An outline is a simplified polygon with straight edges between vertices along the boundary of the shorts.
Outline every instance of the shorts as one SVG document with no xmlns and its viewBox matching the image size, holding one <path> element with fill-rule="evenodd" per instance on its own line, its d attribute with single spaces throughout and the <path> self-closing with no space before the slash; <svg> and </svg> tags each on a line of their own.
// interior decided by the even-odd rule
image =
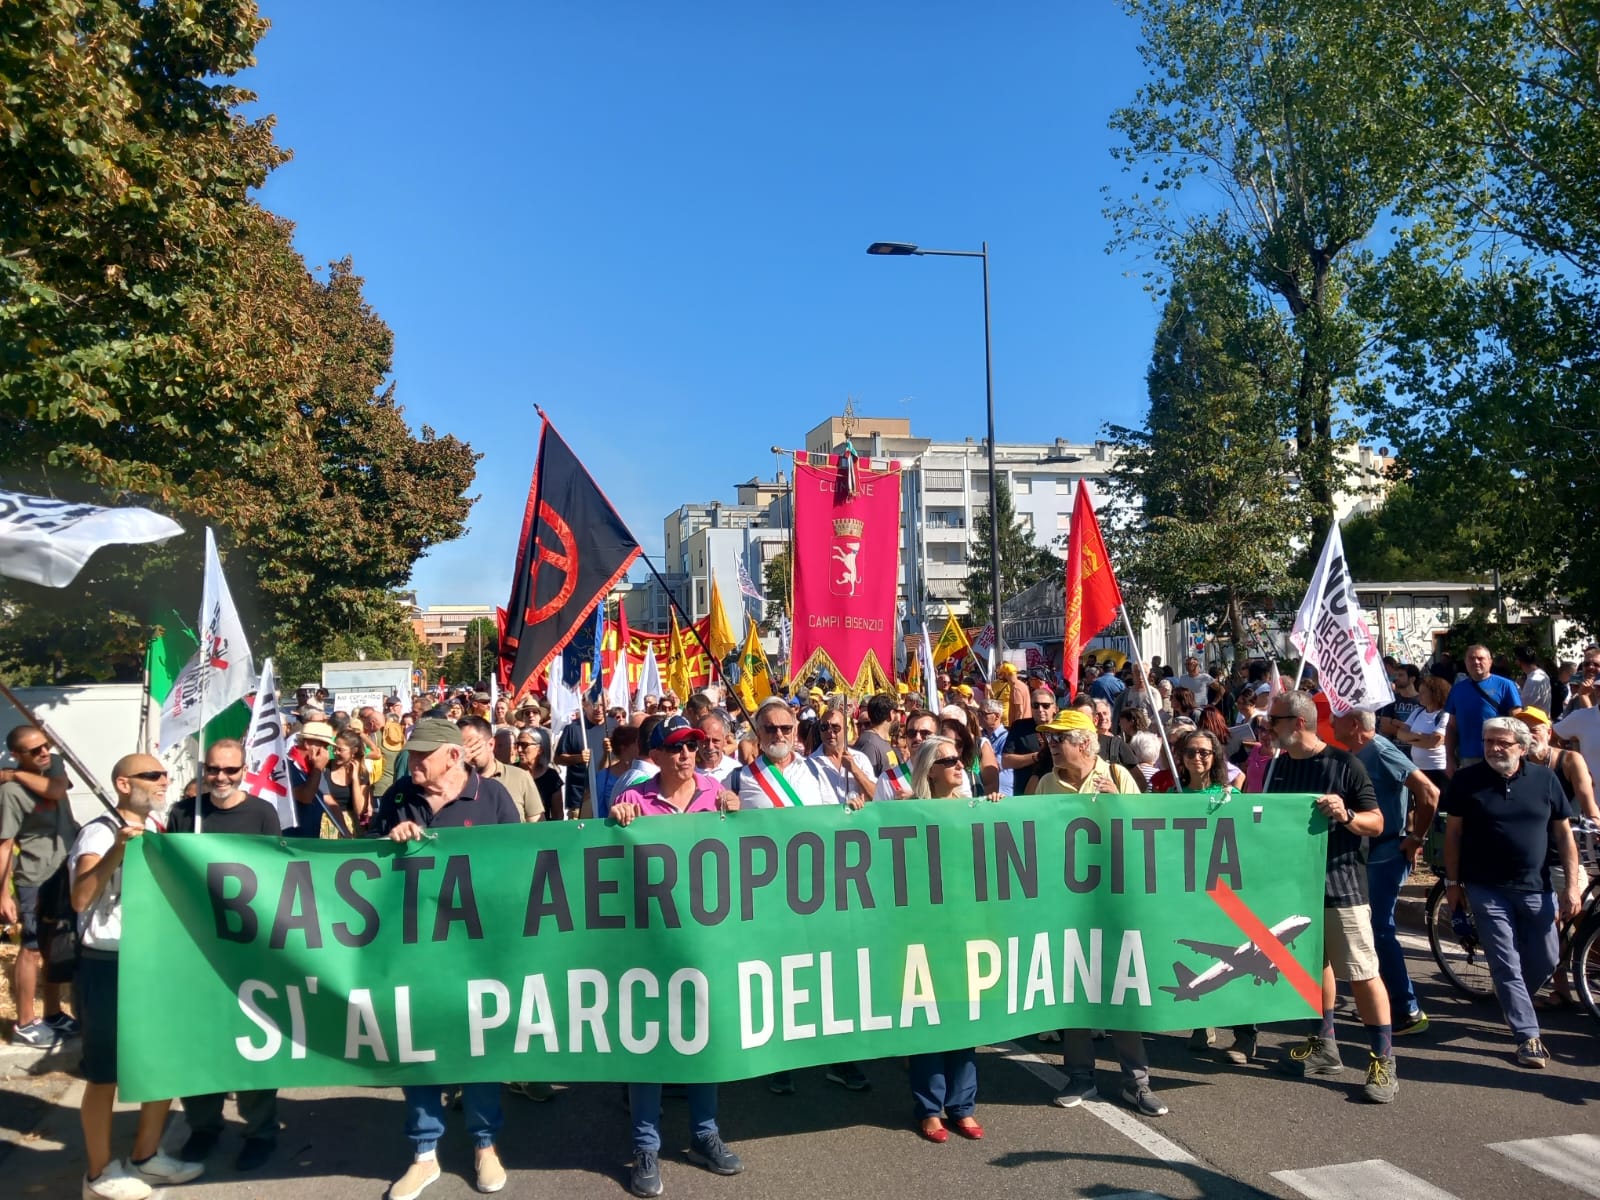
<svg viewBox="0 0 1600 1200">
<path fill-rule="evenodd" d="M 19 885 L 16 887 L 21 937 L 20 945 L 23 950 L 39 951 L 39 887 Z"/>
<path fill-rule="evenodd" d="M 117 1083 L 118 999 L 118 954 L 81 947 L 75 977 L 75 996 L 78 1018 L 82 1025 L 82 1049 L 79 1073 L 86 1082 L 96 1084 L 113 1084 Z"/>
<path fill-rule="evenodd" d="M 1373 937 L 1370 905 L 1363 903 L 1355 907 L 1324 908 L 1324 956 L 1337 980 L 1348 982 L 1372 980 L 1379 976 L 1379 965 Z"/>
</svg>

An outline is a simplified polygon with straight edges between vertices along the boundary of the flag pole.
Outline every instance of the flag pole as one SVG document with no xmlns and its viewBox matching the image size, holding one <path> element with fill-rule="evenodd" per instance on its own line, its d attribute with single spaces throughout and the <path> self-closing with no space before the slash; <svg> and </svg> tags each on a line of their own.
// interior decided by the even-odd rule
<svg viewBox="0 0 1600 1200">
<path fill-rule="evenodd" d="M 714 664 L 716 660 L 707 643 L 676 599 L 672 591 L 649 557 L 641 551 L 640 558 L 665 594 L 672 609 L 676 611 L 680 619 L 680 628 L 687 627 L 710 662 Z M 725 689 L 725 693 L 732 696 L 735 704 L 744 718 L 753 721 L 754 717 L 744 706 L 732 689 Z M 680 704 L 686 704 L 688 697 L 681 697 Z"/>
<path fill-rule="evenodd" d="M 1152 695 L 1151 707 L 1169 771 L 1173 774 L 1175 790 L 1184 792 L 1183 782 L 1173 755 L 1161 717 L 1161 707 L 1157 692 Z M 1128 614 L 1125 603 L 1119 603 L 1118 610 L 1134 652 L 1135 669 L 1144 679 L 1148 692 L 1151 681 L 1143 661 L 1142 650 Z"/>
</svg>

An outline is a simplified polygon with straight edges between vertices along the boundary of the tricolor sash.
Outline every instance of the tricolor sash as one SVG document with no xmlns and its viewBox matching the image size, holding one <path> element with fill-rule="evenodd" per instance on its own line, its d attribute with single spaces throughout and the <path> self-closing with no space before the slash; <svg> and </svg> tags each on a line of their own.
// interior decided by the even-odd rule
<svg viewBox="0 0 1600 1200">
<path fill-rule="evenodd" d="M 763 753 L 750 763 L 750 770 L 753 778 L 775 808 L 794 807 L 802 807 L 802 802 L 790 783 L 779 770 L 775 768 Z"/>
</svg>

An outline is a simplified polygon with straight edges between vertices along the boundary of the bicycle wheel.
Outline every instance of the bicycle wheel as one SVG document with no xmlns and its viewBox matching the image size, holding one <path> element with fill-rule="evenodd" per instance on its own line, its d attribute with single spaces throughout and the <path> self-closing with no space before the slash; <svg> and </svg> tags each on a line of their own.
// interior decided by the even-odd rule
<svg viewBox="0 0 1600 1200">
<path fill-rule="evenodd" d="M 1426 898 L 1425 918 L 1431 951 L 1442 973 L 1457 991 L 1470 998 L 1479 999 L 1493 996 L 1493 985 L 1485 954 L 1475 938 L 1475 930 L 1469 930 L 1467 936 L 1458 935 L 1452 923 L 1451 906 L 1446 898 L 1444 882 L 1436 882 Z M 1463 906 L 1470 920 L 1470 908 L 1463 896 Z"/>
<path fill-rule="evenodd" d="M 1600 1022 L 1600 911 L 1593 911 L 1585 918 L 1574 941 L 1569 970 L 1569 977 L 1581 1002 L 1593 1018 Z"/>
</svg>

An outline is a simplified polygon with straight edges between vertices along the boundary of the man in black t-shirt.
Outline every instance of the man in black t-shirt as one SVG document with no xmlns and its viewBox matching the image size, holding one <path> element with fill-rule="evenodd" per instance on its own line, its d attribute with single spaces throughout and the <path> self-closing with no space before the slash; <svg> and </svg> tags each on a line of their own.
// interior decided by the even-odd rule
<svg viewBox="0 0 1600 1200">
<path fill-rule="evenodd" d="M 1041 686 L 1034 689 L 1031 696 L 1032 715 L 1012 722 L 1008 729 L 1005 747 L 1001 755 L 1000 768 L 1013 770 L 1013 795 L 1025 795 L 1029 785 L 1035 777 L 1052 769 L 1047 752 L 1043 750 L 1037 727 L 1054 719 L 1057 699 L 1048 687 Z"/>
<path fill-rule="evenodd" d="M 1335 1038 L 1336 978 L 1348 981 L 1372 1049 L 1363 1093 L 1370 1102 L 1386 1103 L 1394 1099 L 1398 1089 L 1392 1045 L 1393 1034 L 1387 992 L 1381 980 L 1368 899 L 1363 838 L 1382 834 L 1383 818 L 1370 777 L 1355 755 L 1324 742 L 1317 734 L 1317 709 L 1309 693 L 1294 691 L 1273 696 L 1269 710 L 1272 734 L 1281 753 L 1270 765 L 1261 791 L 1268 793 L 1312 793 L 1317 811 L 1329 820 L 1324 909 L 1323 1013 L 1315 1029 L 1302 1045 L 1292 1048 L 1281 1064 L 1292 1073 L 1307 1076 L 1337 1076 L 1343 1069 Z"/>
<path fill-rule="evenodd" d="M 583 699 L 583 721 L 574 720 L 563 730 L 554 749 L 554 764 L 565 768 L 565 798 L 568 815 L 574 817 L 579 813 L 588 794 L 591 763 L 598 772 L 604 765 L 606 744 L 615 724 L 605 716 L 603 698 Z"/>
<path fill-rule="evenodd" d="M 199 831 L 203 834 L 248 834 L 278 837 L 282 831 L 275 806 L 242 790 L 245 758 L 242 742 L 226 738 L 207 746 L 203 771 L 203 790 L 196 798 L 180 800 L 169 812 L 166 832 L 170 835 L 196 832 L 195 807 L 200 806 Z M 278 1127 L 276 1088 L 236 1091 L 237 1108 L 244 1125 L 244 1139 L 235 1162 L 236 1169 L 246 1171 L 261 1167 L 271 1158 L 276 1146 Z M 203 1163 L 222 1135 L 224 1094 L 183 1097 L 183 1107 L 191 1133 L 178 1155 L 184 1162 Z"/>
<path fill-rule="evenodd" d="M 1579 909 L 1579 859 L 1571 828 L 1572 809 L 1559 779 L 1551 769 L 1526 759 L 1532 736 L 1522 720 L 1494 717 L 1482 724 L 1483 761 L 1460 768 L 1450 781 L 1440 808 L 1447 817 L 1445 851 L 1446 896 L 1453 909 L 1460 907 L 1465 892 L 1503 1014 L 1518 1043 L 1516 1059 L 1523 1067 L 1542 1068 L 1549 1063 L 1532 998 L 1552 975 L 1559 960 L 1558 899 L 1552 892 L 1551 864 L 1558 859 L 1565 871 L 1564 890 L 1559 899 L 1559 916 L 1565 920 Z"/>
</svg>

